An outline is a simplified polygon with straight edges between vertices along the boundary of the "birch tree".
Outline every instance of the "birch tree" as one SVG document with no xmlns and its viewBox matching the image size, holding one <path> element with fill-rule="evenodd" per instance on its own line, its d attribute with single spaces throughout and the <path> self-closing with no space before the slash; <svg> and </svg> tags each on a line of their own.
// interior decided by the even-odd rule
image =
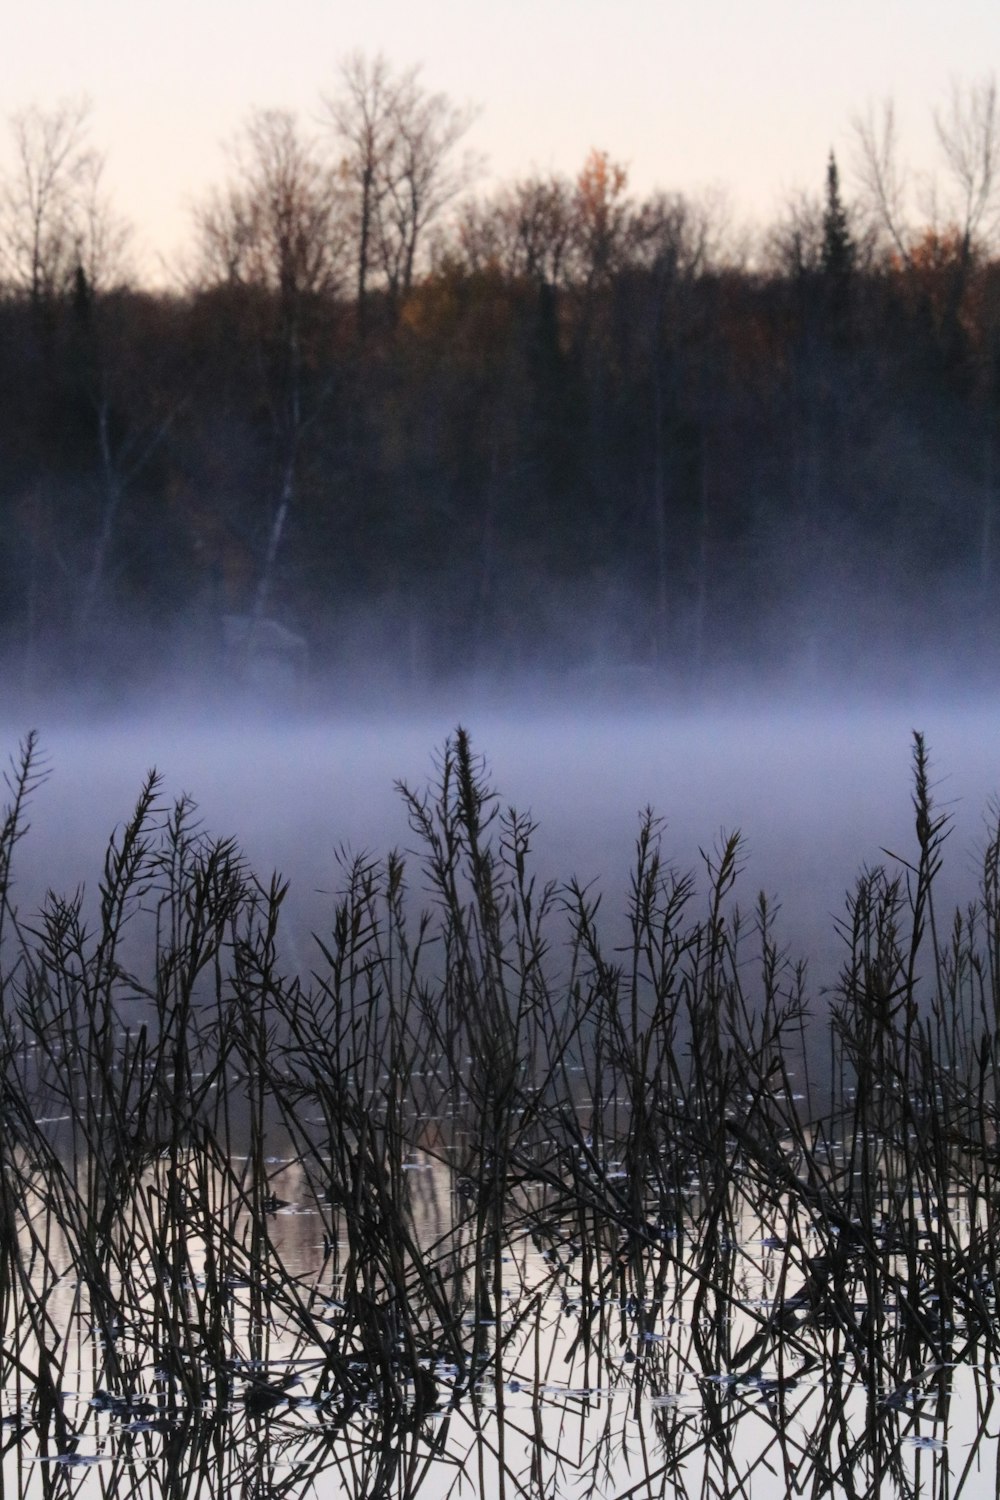
<svg viewBox="0 0 1000 1500">
<path fill-rule="evenodd" d="M 202 282 L 248 292 L 248 315 L 252 318 L 265 399 L 269 411 L 278 479 L 252 609 L 255 621 L 267 613 L 285 530 L 295 501 L 302 436 L 316 412 L 305 397 L 304 347 L 314 320 L 310 316 L 341 288 L 345 274 L 346 218 L 341 175 L 325 160 L 316 142 L 302 134 L 293 114 L 279 110 L 255 110 L 232 151 L 234 170 L 229 184 L 213 194 L 196 215 Z"/>
</svg>

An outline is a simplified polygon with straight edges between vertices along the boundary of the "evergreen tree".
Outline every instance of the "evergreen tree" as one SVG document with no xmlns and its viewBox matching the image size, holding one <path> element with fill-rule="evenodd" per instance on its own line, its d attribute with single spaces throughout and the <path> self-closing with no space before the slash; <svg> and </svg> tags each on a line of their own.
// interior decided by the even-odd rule
<svg viewBox="0 0 1000 1500">
<path fill-rule="evenodd" d="M 823 219 L 823 238 L 821 256 L 821 267 L 831 310 L 838 314 L 846 310 L 851 282 L 856 262 L 856 246 L 850 231 L 847 213 L 840 194 L 839 175 L 835 157 L 831 149 L 828 161 L 826 180 L 826 200 Z"/>
</svg>

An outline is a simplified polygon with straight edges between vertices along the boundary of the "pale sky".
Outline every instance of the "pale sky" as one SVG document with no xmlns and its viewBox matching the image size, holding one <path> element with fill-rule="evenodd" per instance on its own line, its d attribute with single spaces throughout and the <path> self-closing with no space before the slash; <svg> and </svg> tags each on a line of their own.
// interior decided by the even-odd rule
<svg viewBox="0 0 1000 1500">
<path fill-rule="evenodd" d="M 467 141 L 488 163 L 478 188 L 538 169 L 574 175 L 594 145 L 628 166 L 634 191 L 725 189 L 737 217 L 767 220 L 799 189 L 821 192 L 828 150 L 836 149 L 848 187 L 852 117 L 891 95 L 910 160 L 924 170 L 934 165 L 933 108 L 945 102 L 951 83 L 979 80 L 1000 62 L 1000 0 L 488 0 L 117 0 L 13 0 L 4 17 L 0 64 L 0 100 L 5 114 L 31 103 L 46 107 L 85 94 L 93 101 L 91 140 L 107 157 L 106 179 L 117 210 L 134 223 L 140 248 L 172 257 L 189 233 L 190 207 L 227 174 L 225 150 L 252 106 L 294 109 L 308 125 L 318 116 L 320 94 L 335 87 L 337 63 L 352 51 L 383 52 L 396 69 L 421 64 L 424 85 L 481 110 Z"/>
</svg>

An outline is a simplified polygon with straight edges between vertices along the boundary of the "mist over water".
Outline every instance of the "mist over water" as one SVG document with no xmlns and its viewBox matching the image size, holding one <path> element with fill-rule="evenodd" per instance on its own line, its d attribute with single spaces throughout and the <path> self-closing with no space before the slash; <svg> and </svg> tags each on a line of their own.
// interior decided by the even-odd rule
<svg viewBox="0 0 1000 1500">
<path fill-rule="evenodd" d="M 888 861 L 882 850 L 915 857 L 910 767 L 913 728 L 926 733 L 939 807 L 954 818 L 939 898 L 964 904 L 975 896 L 977 852 L 984 842 L 983 814 L 1000 785 L 1000 706 L 992 698 L 826 701 L 819 698 L 736 699 L 706 705 L 507 697 L 503 703 L 455 693 L 435 704 L 392 713 L 344 706 L 313 714 L 243 704 L 207 714 L 160 711 L 90 717 L 35 711 L 31 722 L 3 724 L 5 753 L 34 725 L 51 775 L 29 807 L 30 832 L 17 850 L 15 899 L 23 916 L 35 910 L 49 887 L 64 895 L 83 882 L 95 894 L 108 835 L 130 815 L 147 769 L 159 768 L 165 802 L 187 792 L 196 802 L 207 833 L 235 837 L 262 879 L 276 869 L 291 882 L 284 923 L 288 959 L 305 975 L 311 966 L 310 934 L 327 932 L 339 882 L 338 849 L 375 854 L 415 847 L 395 781 L 422 790 L 434 776 L 434 755 L 460 721 L 469 728 L 504 805 L 529 813 L 538 825 L 532 847 L 539 881 L 577 879 L 602 892 L 602 927 L 611 943 L 622 938 L 639 811 L 649 805 L 664 819 L 664 856 L 681 871 L 697 870 L 704 891 L 704 860 L 725 832 L 743 831 L 746 864 L 733 897 L 749 915 L 761 890 L 778 904 L 777 937 L 794 958 L 808 958 L 811 994 L 833 981 L 842 953 L 834 926 L 860 867 Z M 420 893 L 420 857 L 409 861 L 409 886 Z"/>
<path fill-rule="evenodd" d="M 823 1026 L 823 992 L 839 966 L 835 919 L 861 865 L 917 853 L 911 780 L 914 725 L 931 745 L 939 805 L 955 819 L 939 906 L 973 898 L 983 813 L 997 784 L 997 710 L 988 703 L 737 698 L 708 703 L 483 699 L 456 692 L 436 703 L 382 714 L 355 706 L 307 714 L 243 703 L 223 711 L 35 715 L 50 779 L 33 793 L 30 832 L 14 852 L 27 951 L 7 928 L 6 1204 L 23 1230 L 22 1283 L 5 1297 L 15 1373 L 4 1388 L 5 1412 L 34 1418 L 13 1432 L 7 1462 L 119 1463 L 131 1493 L 138 1456 L 150 1473 L 196 1451 L 206 1416 L 214 1452 L 259 1478 L 284 1463 L 296 1494 L 313 1479 L 295 1444 L 359 1492 L 439 1490 L 461 1471 L 549 1489 L 554 1495 L 674 1487 L 772 1494 L 849 1473 L 870 1493 L 906 1489 L 907 1459 L 929 1446 L 942 1476 L 993 1459 L 983 1367 L 996 1353 L 998 1046 L 986 1007 L 970 1027 L 941 1010 L 920 1017 L 925 986 L 910 976 L 887 996 L 877 973 Z M 447 903 L 413 983 L 401 942 L 370 937 L 383 906 L 362 891 L 325 964 L 308 937 L 329 932 L 339 885 L 338 852 L 415 846 L 395 780 L 433 785 L 443 744 L 459 722 L 468 725 L 500 797 L 534 816 L 537 877 L 602 889 L 604 957 L 624 933 L 639 808 L 660 810 L 666 858 L 700 873 L 683 931 L 708 912 L 703 855 L 742 828 L 745 867 L 734 896 L 749 915 L 760 887 L 778 902 L 777 938 L 807 960 L 814 1026 L 776 993 L 761 1013 L 752 937 L 745 951 L 747 1006 L 733 1003 L 732 919 L 646 976 L 612 979 L 580 948 L 570 985 L 555 911 L 549 951 L 493 945 L 493 907 L 480 882 L 471 917 Z M 176 848 L 172 875 L 148 858 L 113 917 L 81 942 L 55 912 L 33 962 L 29 912 L 49 886 L 69 893 L 83 881 L 95 916 L 106 837 L 129 816 L 152 764 L 162 768 L 161 807 L 190 792 L 207 832 L 236 838 L 264 882 L 275 867 L 292 882 L 274 964 L 269 932 L 255 932 L 242 880 L 234 944 L 227 868 L 217 884 Z M 205 1495 L 241 1487 L 205 1468 L 194 1487 Z M 498 1002 L 497 973 L 509 974 L 516 1019 Z M 412 1484 L 382 1483 L 402 1450 Z M 420 849 L 408 867 L 417 901 L 426 878 Z M 447 764 L 469 786 L 465 739 Z M 155 996 L 143 998 L 151 950 L 157 959 Z M 463 850 L 475 849 L 476 812 L 465 818 Z M 7 720 L 9 751 L 27 730 Z"/>
</svg>

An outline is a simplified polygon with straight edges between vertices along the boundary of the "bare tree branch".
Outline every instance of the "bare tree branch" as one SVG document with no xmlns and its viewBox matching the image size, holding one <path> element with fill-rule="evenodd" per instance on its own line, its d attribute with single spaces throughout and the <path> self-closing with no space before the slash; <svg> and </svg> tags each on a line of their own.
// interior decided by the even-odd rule
<svg viewBox="0 0 1000 1500">
<path fill-rule="evenodd" d="M 886 235 L 904 262 L 909 261 L 909 231 L 905 216 L 906 175 L 899 165 L 895 113 L 892 101 L 886 100 L 878 117 L 872 107 L 864 116 L 857 116 L 853 122 L 856 147 L 854 165 L 868 208 L 881 232 Z"/>
<path fill-rule="evenodd" d="M 929 178 L 919 199 L 929 228 L 935 235 L 956 235 L 963 263 L 970 261 L 978 244 L 993 238 L 1000 223 L 1000 117 L 995 78 L 989 76 L 973 84 L 953 83 L 946 107 L 934 112 L 935 131 L 946 168 L 943 181 Z M 854 121 L 856 151 L 854 164 L 868 212 L 904 263 L 910 265 L 914 251 L 914 234 L 906 216 L 909 177 L 900 165 L 894 107 L 888 100 L 877 115 L 872 109 Z"/>
<path fill-rule="evenodd" d="M 14 150 L 14 168 L 0 179 L 0 264 L 7 282 L 37 306 L 69 294 L 79 271 L 83 273 L 91 289 L 102 289 L 123 276 L 130 229 L 114 215 L 101 190 L 103 159 L 87 142 L 90 107 L 88 101 L 65 102 L 48 112 L 34 105 L 13 115 L 10 121 Z"/>
<path fill-rule="evenodd" d="M 335 173 L 321 159 L 314 143 L 301 136 L 293 113 L 280 110 L 255 110 L 231 151 L 235 171 L 232 180 L 195 213 L 203 275 L 211 279 L 279 291 L 284 299 L 335 292 L 342 281 L 344 234 L 342 222 L 343 195 Z"/>
<path fill-rule="evenodd" d="M 936 133 L 958 194 L 958 211 L 955 217 L 962 236 L 964 253 L 968 256 L 977 237 L 995 227 L 997 216 L 998 161 L 1000 157 L 1000 117 L 998 113 L 996 80 L 992 75 L 964 88 L 953 82 L 947 110 L 934 112 Z"/>
</svg>

